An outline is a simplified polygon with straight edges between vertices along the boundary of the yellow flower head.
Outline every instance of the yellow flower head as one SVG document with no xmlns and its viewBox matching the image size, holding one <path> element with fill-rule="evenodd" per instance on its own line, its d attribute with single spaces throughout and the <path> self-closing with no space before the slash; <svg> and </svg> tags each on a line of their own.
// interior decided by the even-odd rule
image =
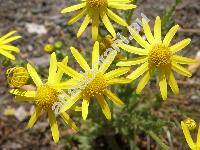
<svg viewBox="0 0 200 150">
<path fill-rule="evenodd" d="M 27 126 L 29 128 L 30 128 L 34 125 L 38 118 L 42 110 L 46 111 L 48 114 L 49 121 L 51 128 L 53 138 L 56 144 L 59 140 L 59 132 L 55 114 L 54 113 L 52 109 L 53 105 L 57 102 L 58 102 L 60 97 L 65 97 L 64 93 L 57 87 L 57 84 L 60 83 L 63 73 L 60 69 L 57 68 L 57 62 L 55 53 L 52 53 L 51 55 L 49 71 L 49 75 L 48 79 L 46 83 L 43 83 L 41 79 L 34 68 L 29 64 L 27 64 L 27 68 L 28 72 L 36 86 L 36 91 L 25 90 L 15 89 L 10 90 L 10 93 L 16 95 L 16 99 L 23 99 L 27 101 L 27 100 L 31 102 L 35 103 L 35 110 L 31 117 Z M 70 127 L 76 131 L 77 129 L 75 123 L 71 120 L 69 116 L 66 112 L 63 112 L 59 114 L 62 118 Z M 67 56 L 61 63 L 65 64 L 69 61 Z"/>
<path fill-rule="evenodd" d="M 67 109 L 71 107 L 71 105 L 72 105 L 80 99 L 82 99 L 82 116 L 84 120 L 87 118 L 88 113 L 88 109 L 91 98 L 96 98 L 96 99 L 101 107 L 103 112 L 107 119 L 111 119 L 111 115 L 109 107 L 106 101 L 104 96 L 106 96 L 118 106 L 122 106 L 123 102 L 113 93 L 108 89 L 108 87 L 114 84 L 125 84 L 130 82 L 132 80 L 124 78 L 120 78 L 120 76 L 128 72 L 130 68 L 126 67 L 122 67 L 111 71 L 107 73 L 106 72 L 117 54 L 117 52 L 113 50 L 108 54 L 105 55 L 107 56 L 103 61 L 102 59 L 102 55 L 100 58 L 99 53 L 99 41 L 94 44 L 92 55 L 92 68 L 91 68 L 81 54 L 75 48 L 71 47 L 71 51 L 76 60 L 80 65 L 85 72 L 83 73 L 79 73 L 68 66 L 66 66 L 62 63 L 58 63 L 59 68 L 67 74 L 72 77 L 71 82 L 72 83 L 74 83 L 73 88 L 74 86 L 76 90 L 74 96 L 72 93 L 72 97 L 69 101 L 69 105 L 65 108 Z M 68 83 L 62 83 L 63 88 L 69 89 Z M 102 61 L 102 63 L 101 64 L 98 62 Z"/>
<path fill-rule="evenodd" d="M 8 58 L 12 60 L 15 60 L 15 56 L 12 54 L 10 53 L 13 52 L 19 53 L 20 50 L 18 50 L 20 49 L 14 46 L 10 45 L 10 43 L 22 37 L 20 36 L 12 36 L 15 32 L 16 34 L 16 31 L 12 31 L 8 33 L 1 37 L 0 38 L 0 54 L 1 54 Z"/>
<path fill-rule="evenodd" d="M 136 92 L 139 94 L 148 82 L 150 79 L 151 72 L 156 69 L 158 72 L 159 81 L 159 85 L 162 97 L 164 100 L 167 99 L 167 82 L 174 93 L 177 94 L 179 93 L 179 89 L 176 81 L 174 75 L 173 71 L 174 71 L 184 76 L 190 77 L 191 73 L 187 69 L 183 68 L 180 64 L 188 64 L 195 63 L 195 61 L 189 58 L 183 57 L 176 54 L 176 52 L 180 51 L 190 43 L 191 39 L 186 39 L 181 41 L 176 44 L 171 46 L 170 43 L 179 27 L 178 25 L 173 26 L 162 41 L 161 35 L 161 22 L 160 17 L 157 17 L 155 22 L 154 29 L 154 35 L 153 35 L 147 22 L 145 19 L 142 19 L 143 25 L 143 29 L 147 40 L 145 40 L 138 34 L 136 30 L 129 28 L 130 33 L 133 37 L 143 48 L 136 47 L 125 44 L 118 44 L 124 50 L 135 54 L 140 55 L 140 57 L 118 63 L 117 66 L 130 66 L 142 64 L 142 65 L 129 75 L 127 78 L 134 80 L 143 75 L 137 87 Z"/>
<path fill-rule="evenodd" d="M 15 68 L 11 68 L 6 71 L 8 83 L 10 86 L 17 87 L 17 88 L 21 87 L 27 83 L 29 76 L 28 72 L 27 72 L 26 68 L 22 67 L 13 67 Z"/>
<path fill-rule="evenodd" d="M 184 121 L 181 121 L 181 125 L 184 135 L 189 147 L 192 149 L 190 150 L 200 150 L 200 127 L 199 127 L 197 136 L 197 140 L 195 143 L 193 140 L 190 133 L 189 129 L 187 125 Z"/>
<path fill-rule="evenodd" d="M 68 23 L 69 25 L 73 24 L 79 20 L 84 16 L 85 16 L 84 20 L 77 34 L 77 37 L 80 37 L 81 35 L 87 27 L 91 20 L 92 24 L 92 39 L 96 41 L 98 36 L 99 24 L 100 23 L 99 20 L 100 18 L 107 29 L 111 34 L 114 37 L 116 37 L 116 34 L 114 29 L 109 19 L 110 18 L 117 23 L 123 26 L 128 26 L 126 22 L 111 10 L 112 8 L 116 9 L 127 10 L 131 9 L 136 8 L 136 6 L 132 4 L 129 4 L 132 2 L 129 0 L 81 0 L 83 1 L 79 4 L 72 6 L 66 8 L 61 11 L 61 13 L 66 13 L 78 10 L 78 11 L 75 16 L 70 19 Z"/>
</svg>

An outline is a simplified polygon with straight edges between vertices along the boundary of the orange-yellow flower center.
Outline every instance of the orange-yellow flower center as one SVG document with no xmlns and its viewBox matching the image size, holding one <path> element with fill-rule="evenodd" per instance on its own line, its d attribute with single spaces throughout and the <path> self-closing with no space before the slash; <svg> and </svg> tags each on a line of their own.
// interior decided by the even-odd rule
<svg viewBox="0 0 200 150">
<path fill-rule="evenodd" d="M 35 99 L 36 105 L 46 110 L 48 109 L 52 109 L 50 108 L 52 107 L 54 103 L 59 101 L 58 94 L 58 93 L 55 89 L 48 85 L 45 84 L 37 88 L 36 96 Z"/>
<path fill-rule="evenodd" d="M 86 0 L 87 7 L 90 9 L 95 10 L 93 11 L 97 10 L 95 11 L 100 10 L 101 10 L 106 8 L 108 3 L 107 4 L 107 0 Z"/>
<path fill-rule="evenodd" d="M 91 78 L 92 77 L 90 77 L 92 80 L 88 82 L 88 83 L 85 87 L 82 93 L 83 95 L 83 97 L 92 97 L 98 95 L 103 95 L 103 94 L 106 89 L 108 85 L 107 86 L 107 82 L 103 74 L 99 73 L 95 74 L 97 75 L 93 75 L 95 76 Z"/>
<path fill-rule="evenodd" d="M 169 65 L 171 62 L 171 58 L 172 54 L 169 48 L 169 47 L 166 46 L 162 44 L 154 44 L 150 49 L 148 59 L 150 65 L 152 65 L 156 67 L 160 67 Z"/>
</svg>

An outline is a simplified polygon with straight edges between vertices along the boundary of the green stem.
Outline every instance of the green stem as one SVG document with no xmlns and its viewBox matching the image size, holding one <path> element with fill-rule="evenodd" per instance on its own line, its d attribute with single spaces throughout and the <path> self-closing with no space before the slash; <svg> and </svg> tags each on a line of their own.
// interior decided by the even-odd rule
<svg viewBox="0 0 200 150">
<path fill-rule="evenodd" d="M 169 147 L 164 143 L 162 141 L 153 131 L 144 131 L 153 139 L 165 150 L 169 150 Z"/>
</svg>

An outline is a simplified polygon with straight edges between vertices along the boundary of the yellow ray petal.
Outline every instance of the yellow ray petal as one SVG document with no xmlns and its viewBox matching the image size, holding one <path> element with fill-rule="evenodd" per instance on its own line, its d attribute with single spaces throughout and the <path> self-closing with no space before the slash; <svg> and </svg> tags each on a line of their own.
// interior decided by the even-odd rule
<svg viewBox="0 0 200 150">
<path fill-rule="evenodd" d="M 55 78 L 57 70 L 57 61 L 55 52 L 53 53 L 52 53 L 50 57 L 50 61 L 49 72 L 48 83 L 54 83 L 55 82 Z"/>
<path fill-rule="evenodd" d="M 66 8 L 61 11 L 61 13 L 66 13 L 70 12 L 81 9 L 82 8 L 86 6 L 86 2 L 83 2 L 83 3 L 76 5 L 71 6 Z"/>
<path fill-rule="evenodd" d="M 37 87 L 42 85 L 43 84 L 40 77 L 39 76 L 34 68 L 29 64 L 27 64 L 27 69 L 29 74 L 36 85 Z"/>
<path fill-rule="evenodd" d="M 86 120 L 88 114 L 89 100 L 87 99 L 83 99 L 82 106 L 82 114 L 83 120 Z"/>
<path fill-rule="evenodd" d="M 187 44 L 188 46 L 191 41 L 192 40 L 188 38 L 186 39 L 185 39 L 181 41 L 170 47 L 170 51 L 171 49 L 172 53 L 175 53 L 181 50 L 187 46 Z"/>
<path fill-rule="evenodd" d="M 57 123 L 55 115 L 52 110 L 49 110 L 48 112 L 48 116 L 51 129 L 53 139 L 55 143 L 58 143 L 59 139 L 59 132 Z"/>
<path fill-rule="evenodd" d="M 32 128 L 35 123 L 37 120 L 42 110 L 40 107 L 36 106 L 36 107 L 32 115 L 31 116 L 31 117 L 27 125 L 27 128 Z"/>
<path fill-rule="evenodd" d="M 75 78 L 76 79 L 83 78 L 83 75 L 75 71 L 75 70 L 68 66 L 65 66 L 65 64 L 58 62 L 58 65 L 59 69 L 60 69 L 65 73 L 71 77 Z"/>
<path fill-rule="evenodd" d="M 8 58 L 12 60 L 15 60 L 15 56 L 10 53 L 10 52 L 0 49 L 0 54 L 1 54 Z"/>
<path fill-rule="evenodd" d="M 95 42 L 97 40 L 99 29 L 99 14 L 94 14 L 93 18 L 92 19 L 92 38 Z"/>
<path fill-rule="evenodd" d="M 125 44 L 119 44 L 118 46 L 124 50 L 128 52 L 133 53 L 139 55 L 148 55 L 148 51 L 145 49 L 139 48 Z"/>
<path fill-rule="evenodd" d="M 63 82 L 61 82 L 54 84 L 54 88 L 59 89 L 63 89 L 61 90 L 68 89 L 73 86 L 77 85 L 77 80 L 73 79 L 70 79 L 70 80 Z"/>
<path fill-rule="evenodd" d="M 191 149 L 195 147 L 195 143 L 193 141 L 188 128 L 186 124 L 185 126 L 185 124 L 182 120 L 181 122 L 181 126 L 186 140 L 188 144 Z"/>
<path fill-rule="evenodd" d="M 100 42 L 96 41 L 93 48 L 92 55 L 92 68 L 96 70 L 98 69 L 99 65 L 99 43 Z"/>
<path fill-rule="evenodd" d="M 111 120 L 111 114 L 110 109 L 107 103 L 102 95 L 98 95 L 100 96 L 97 96 L 97 100 L 100 105 L 105 116 L 108 120 Z"/>
<path fill-rule="evenodd" d="M 197 147 L 200 147 L 200 127 L 199 125 L 197 136 L 197 144 L 196 142 Z"/>
<path fill-rule="evenodd" d="M 172 27 L 166 35 L 163 41 L 163 42 L 166 46 L 170 46 L 169 45 L 174 36 L 178 30 L 179 29 L 179 25 L 176 25 Z"/>
<path fill-rule="evenodd" d="M 60 115 L 65 122 L 65 123 L 69 125 L 69 127 L 73 129 L 74 131 L 78 131 L 78 129 L 75 123 L 66 112 L 61 113 Z"/>
<path fill-rule="evenodd" d="M 143 64 L 134 71 L 129 75 L 128 74 L 127 78 L 134 80 L 136 79 L 149 69 L 148 66 L 148 62 L 147 62 Z"/>
<path fill-rule="evenodd" d="M 105 74 L 106 79 L 108 80 L 122 75 L 128 73 L 126 72 L 130 71 L 130 68 L 128 67 L 123 67 L 116 69 L 109 72 Z"/>
<path fill-rule="evenodd" d="M 197 63 L 197 61 L 193 59 L 189 58 L 176 55 L 173 55 L 172 57 L 172 61 L 173 61 L 179 64 L 190 64 Z"/>
<path fill-rule="evenodd" d="M 154 37 L 156 41 L 156 42 L 160 43 L 162 39 L 161 38 L 161 20 L 159 16 L 157 16 L 155 21 L 154 30 Z"/>
<path fill-rule="evenodd" d="M 86 8 L 82 10 L 80 10 L 80 11 L 75 14 L 77 15 L 75 15 L 68 21 L 68 25 L 72 25 L 73 24 L 79 20 L 86 14 L 87 10 Z"/>
<path fill-rule="evenodd" d="M 143 47 L 146 49 L 148 49 L 150 45 L 150 44 L 141 37 L 136 30 L 130 27 L 128 27 L 128 29 L 133 38 Z"/>
<path fill-rule="evenodd" d="M 147 56 L 140 56 L 142 57 L 134 58 L 129 60 L 123 61 L 118 62 L 116 65 L 117 66 L 131 66 L 140 64 L 145 62 L 149 59 L 148 58 Z"/>
<path fill-rule="evenodd" d="M 77 36 L 78 37 L 80 37 L 87 27 L 90 22 L 90 18 L 89 15 L 85 15 L 87 16 L 84 18 L 83 24 L 82 22 L 81 26 L 78 31 Z"/>
<path fill-rule="evenodd" d="M 156 41 L 155 40 L 152 33 L 149 25 L 147 21 L 143 18 L 142 17 L 143 28 L 145 35 L 149 43 L 152 44 Z"/>
<path fill-rule="evenodd" d="M 12 31 L 6 34 L 1 37 L 0 36 L 0 41 L 2 41 L 9 37 L 18 31 Z"/>
<path fill-rule="evenodd" d="M 119 106 L 123 106 L 124 104 L 125 103 L 121 100 L 113 93 L 109 90 L 106 90 L 104 94 L 112 101 L 117 105 Z"/>
<path fill-rule="evenodd" d="M 150 71 L 147 71 L 141 79 L 138 84 L 136 91 L 137 94 L 140 94 L 141 92 L 147 84 L 149 82 L 150 78 Z"/>
<path fill-rule="evenodd" d="M 106 71 L 109 67 L 115 58 L 117 54 L 117 51 L 113 50 L 114 51 L 111 51 L 107 57 L 103 62 L 99 69 L 100 72 L 105 73 Z"/>
<path fill-rule="evenodd" d="M 123 26 L 128 26 L 128 24 L 120 17 L 112 11 L 109 9 L 107 9 L 107 13 L 108 17 L 109 17 L 114 21 L 119 24 Z"/>
<path fill-rule="evenodd" d="M 172 62 L 172 69 L 176 72 L 184 76 L 191 77 L 192 76 L 191 72 L 190 72 L 186 69 L 180 65 L 174 62 Z"/>
<path fill-rule="evenodd" d="M 127 84 L 131 82 L 132 80 L 131 79 L 123 78 L 115 78 L 111 79 L 107 81 L 108 85 L 117 84 Z"/>
<path fill-rule="evenodd" d="M 7 44 L 20 38 L 22 37 L 20 36 L 15 36 L 11 37 L 2 41 L 0 41 L 0 45 L 1 44 L 4 45 L 2 44 Z"/>
<path fill-rule="evenodd" d="M 131 9 L 136 8 L 136 5 L 130 4 L 117 3 L 113 2 L 109 2 L 108 5 L 109 8 L 113 8 L 118 9 L 127 10 Z"/>
<path fill-rule="evenodd" d="M 62 70 L 58 69 L 56 76 L 56 83 L 60 82 L 62 78 L 64 72 Z M 68 56 L 65 56 L 65 57 L 62 62 L 64 65 L 67 65 L 68 61 Z"/>
<path fill-rule="evenodd" d="M 15 97 L 14 101 L 19 102 L 24 102 L 25 101 L 30 102 L 34 102 L 35 101 L 34 97 L 29 97 L 19 96 L 15 96 Z"/>
<path fill-rule="evenodd" d="M 82 94 L 80 93 L 76 93 L 76 95 L 71 95 L 73 96 L 69 99 L 66 99 L 66 104 L 62 106 L 64 107 L 62 111 L 61 109 L 61 113 L 64 112 L 72 107 L 82 96 Z"/>
<path fill-rule="evenodd" d="M 179 94 L 179 90 L 177 82 L 172 71 L 171 70 L 167 73 L 169 74 L 168 79 L 168 83 L 172 90 L 174 94 L 178 95 Z"/>
<path fill-rule="evenodd" d="M 72 106 L 71 109 L 72 110 L 81 112 L 82 111 L 82 107 L 80 106 Z"/>
<path fill-rule="evenodd" d="M 73 47 L 69 48 L 71 49 L 72 54 L 76 60 L 79 64 L 85 71 L 90 70 L 90 68 L 86 61 L 83 57 L 78 51 L 78 50 Z"/>
<path fill-rule="evenodd" d="M 26 91 L 18 89 L 13 89 L 9 91 L 11 93 L 18 96 L 21 96 L 31 98 L 29 97 L 34 98 L 36 94 L 36 92 L 34 91 Z"/>
<path fill-rule="evenodd" d="M 166 100 L 167 98 L 167 84 L 166 77 L 164 71 L 160 69 L 158 72 L 159 81 L 159 85 L 162 98 L 164 99 L 162 100 Z"/>
<path fill-rule="evenodd" d="M 107 15 L 105 14 L 107 13 L 101 13 L 101 17 L 102 21 L 106 28 L 111 34 L 113 37 L 114 38 L 116 38 L 116 33 L 113 27 L 113 26 L 110 21 Z"/>
<path fill-rule="evenodd" d="M 15 47 L 16 46 L 6 45 L 0 45 L 0 49 L 11 51 L 18 52 L 16 53 L 20 52 L 19 48 Z"/>
</svg>

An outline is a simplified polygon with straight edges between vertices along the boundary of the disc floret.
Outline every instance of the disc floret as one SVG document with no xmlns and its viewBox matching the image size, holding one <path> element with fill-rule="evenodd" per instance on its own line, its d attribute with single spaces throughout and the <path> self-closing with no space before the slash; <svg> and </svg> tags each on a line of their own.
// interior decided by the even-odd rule
<svg viewBox="0 0 200 150">
<path fill-rule="evenodd" d="M 169 65 L 171 62 L 171 58 L 172 54 L 169 47 L 168 47 L 163 44 L 155 44 L 151 46 L 148 57 L 149 64 L 152 66 L 159 67 L 161 67 Z"/>
<path fill-rule="evenodd" d="M 97 74 L 96 74 L 92 80 L 86 85 L 83 91 L 83 97 L 91 97 L 99 95 L 103 95 L 103 94 L 107 87 L 108 86 L 107 83 L 106 79 L 105 79 L 103 74 L 99 73 Z"/>
<path fill-rule="evenodd" d="M 107 0 L 86 0 L 87 6 L 88 8 L 95 9 L 99 9 L 106 8 L 108 3 L 107 4 Z"/>
<path fill-rule="evenodd" d="M 54 103 L 59 101 L 58 94 L 58 92 L 53 88 L 49 85 L 45 84 L 37 88 L 36 97 L 35 96 L 36 105 L 42 108 L 48 110 L 46 109 L 51 109 L 51 107 L 52 107 Z"/>
</svg>

